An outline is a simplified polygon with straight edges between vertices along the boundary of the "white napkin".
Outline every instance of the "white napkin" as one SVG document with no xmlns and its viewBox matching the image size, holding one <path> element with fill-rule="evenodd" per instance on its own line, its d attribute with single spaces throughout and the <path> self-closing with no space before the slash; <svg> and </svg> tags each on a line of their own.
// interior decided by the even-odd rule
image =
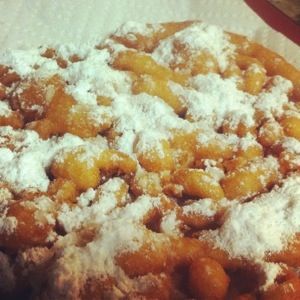
<svg viewBox="0 0 300 300">
<path fill-rule="evenodd" d="M 122 23 L 129 20 L 147 22 L 175 21 L 197 19 L 221 26 L 227 30 L 248 35 L 286 57 L 292 63 L 300 66 L 300 48 L 281 34 L 273 30 L 266 24 L 241 0 L 0 0 L 0 48 L 31 48 L 40 45 L 62 43 L 81 43 L 93 39 L 99 40 L 106 34 L 114 30 Z"/>
</svg>

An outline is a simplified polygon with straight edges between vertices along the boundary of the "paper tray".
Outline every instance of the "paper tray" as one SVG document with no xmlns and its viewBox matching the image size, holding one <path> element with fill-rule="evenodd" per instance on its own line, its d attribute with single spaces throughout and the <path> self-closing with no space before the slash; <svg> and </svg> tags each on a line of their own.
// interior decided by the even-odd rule
<svg viewBox="0 0 300 300">
<path fill-rule="evenodd" d="M 273 30 L 267 25 L 241 0 L 127 0 L 62 0 L 34 0 L 0 0 L 1 19 L 0 24 L 0 48 L 31 48 L 41 45 L 57 43 L 82 43 L 92 39 L 100 40 L 106 34 L 116 29 L 119 25 L 128 20 L 147 22 L 178 21 L 196 19 L 221 26 L 227 30 L 248 35 L 284 56 L 292 63 L 300 66 L 300 48 L 281 34 Z"/>
</svg>

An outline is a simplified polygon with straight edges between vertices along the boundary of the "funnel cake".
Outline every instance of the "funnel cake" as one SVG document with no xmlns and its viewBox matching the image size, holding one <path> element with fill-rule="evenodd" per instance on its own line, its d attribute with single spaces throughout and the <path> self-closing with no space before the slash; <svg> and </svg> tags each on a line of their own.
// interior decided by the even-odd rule
<svg viewBox="0 0 300 300">
<path fill-rule="evenodd" d="M 3 50 L 0 57 L 0 299 L 166 299 L 298 299 L 300 295 L 300 280 L 298 273 L 300 262 L 300 71 L 276 53 L 240 35 L 226 32 L 215 26 L 196 21 L 176 23 L 148 24 L 129 22 L 101 42 L 79 45 L 61 45 L 29 50 Z"/>
</svg>

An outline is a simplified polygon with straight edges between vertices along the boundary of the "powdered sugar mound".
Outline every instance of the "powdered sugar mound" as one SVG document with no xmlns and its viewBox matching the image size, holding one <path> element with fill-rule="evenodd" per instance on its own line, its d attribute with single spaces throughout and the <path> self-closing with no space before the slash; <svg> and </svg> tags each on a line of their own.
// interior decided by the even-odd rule
<svg viewBox="0 0 300 300">
<path fill-rule="evenodd" d="M 289 99 L 288 98 L 288 94 L 291 90 L 293 86 L 290 81 L 280 76 L 275 76 L 273 79 L 271 88 L 259 94 L 254 106 L 259 111 L 263 112 L 266 117 L 272 117 L 273 115 L 278 116 L 283 113 L 283 106 L 288 103 Z"/>
<path fill-rule="evenodd" d="M 300 154 L 300 141 L 295 138 L 291 137 L 284 137 L 282 141 L 282 145 L 283 149 L 287 150 L 289 152 L 297 154 Z"/>
<path fill-rule="evenodd" d="M 207 239 L 213 241 L 216 246 L 227 251 L 232 258 L 241 257 L 247 260 L 253 261 L 261 267 L 266 277 L 264 283 L 260 288 L 264 290 L 268 289 L 274 282 L 277 277 L 282 271 L 281 265 L 265 261 L 265 256 L 271 252 L 278 252 L 282 251 L 300 230 L 300 221 L 299 217 L 300 205 L 300 176 L 292 176 L 284 181 L 282 187 L 276 188 L 270 192 L 256 197 L 250 202 L 243 204 L 236 202 L 227 207 L 227 212 L 224 217 L 224 223 L 219 229 L 205 232 L 201 238 Z"/>
<path fill-rule="evenodd" d="M 46 76 L 53 75 L 57 73 L 59 68 L 56 62 L 41 56 L 41 49 L 33 49 L 31 50 L 7 50 L 1 53 L 0 54 L 0 64 L 7 65 L 11 67 L 16 72 L 21 76 L 30 76 L 36 72 L 36 66 L 40 66 L 43 71 L 40 72 Z"/>
<path fill-rule="evenodd" d="M 173 50 L 174 44 L 174 40 L 186 46 L 192 54 L 198 54 L 202 51 L 203 52 L 207 51 L 214 56 L 218 63 L 221 71 L 225 70 L 228 64 L 228 59 L 232 54 L 234 49 L 233 45 L 229 43 L 227 35 L 220 28 L 215 26 L 202 23 L 196 23 L 183 30 L 176 33 L 171 37 L 161 41 L 159 45 L 156 49 L 153 54 L 153 58 L 159 63 L 163 65 L 167 65 L 171 62 L 175 60 L 176 61 Z"/>
<path fill-rule="evenodd" d="M 146 25 L 148 24 L 132 21 L 128 21 L 118 28 L 118 30 L 113 34 L 117 36 L 125 37 L 130 40 L 135 40 L 136 38 L 135 34 L 139 34 L 145 36 L 151 36 L 154 32 L 159 30 L 162 28 L 160 24 L 156 24 Z"/>
<path fill-rule="evenodd" d="M 118 201 L 116 198 L 116 194 L 124 182 L 121 178 L 113 178 L 106 182 L 98 191 L 90 190 L 80 196 L 78 200 L 79 205 L 74 207 L 70 207 L 67 205 L 62 206 L 61 212 L 59 213 L 58 220 L 63 227 L 68 232 L 78 229 L 84 224 L 100 224 L 107 220 L 108 214 L 118 205 Z"/>
<path fill-rule="evenodd" d="M 171 211 L 168 213 L 162 218 L 160 226 L 161 231 L 166 234 L 172 236 L 182 236 L 182 233 L 179 227 L 181 223 L 177 218 L 176 213 L 175 211 Z"/>
<path fill-rule="evenodd" d="M 178 117 L 174 112 L 171 107 L 159 98 L 142 93 L 142 94 L 132 96 L 124 95 L 120 95 L 113 99 L 112 108 L 115 120 L 115 130 L 122 135 L 116 140 L 116 148 L 130 154 L 134 152 L 133 147 L 137 137 L 140 136 L 140 142 L 139 147 L 144 150 L 155 144 L 159 140 L 169 138 L 169 132 L 171 129 L 180 128 L 188 129 L 192 127 L 189 122 Z"/>
<path fill-rule="evenodd" d="M 275 189 L 268 193 L 256 197 L 253 201 L 243 204 L 237 203 L 228 209 L 224 222 L 219 230 L 207 232 L 206 238 L 215 240 L 217 246 L 228 251 L 232 257 L 242 257 L 255 260 L 259 259 L 263 259 L 268 252 L 277 252 L 283 250 L 294 234 L 300 231 L 300 221 L 299 217 L 300 205 L 300 178 L 296 176 L 285 180 L 282 187 Z"/>
<path fill-rule="evenodd" d="M 96 278 L 97 282 L 108 280 L 111 275 L 115 279 L 113 285 L 113 299 L 120 299 L 132 292 L 139 291 L 140 287 L 139 281 L 143 278 L 139 277 L 131 279 L 125 273 L 116 263 L 114 258 L 120 253 L 137 251 L 147 241 L 156 239 L 154 243 L 162 246 L 170 241 L 161 235 L 149 232 L 149 234 L 142 228 L 131 222 L 127 222 L 116 220 L 115 223 L 110 222 L 103 226 L 93 241 L 82 247 L 74 245 L 76 238 L 71 234 L 63 238 L 56 246 L 56 250 L 60 255 L 54 265 L 52 271 L 49 275 L 49 283 L 47 287 L 47 295 L 56 299 L 75 299 L 80 297 L 82 289 L 86 286 L 86 280 Z M 147 280 L 147 284 L 151 284 L 151 273 Z M 152 251 L 156 251 L 155 246 Z"/>
<path fill-rule="evenodd" d="M 71 59 L 69 58 L 75 55 L 81 59 L 85 59 L 89 54 L 89 53 L 93 47 L 94 45 L 93 41 L 78 45 L 72 43 L 63 45 L 53 45 L 53 47 L 56 51 L 56 54 L 60 57 L 66 60 Z"/>
<path fill-rule="evenodd" d="M 86 114 L 86 117 L 89 122 L 96 126 L 106 126 L 111 122 L 112 118 L 112 112 L 110 107 L 100 105 L 88 104 L 85 104 L 81 105 L 74 105 L 69 111 L 70 115 L 75 114 L 80 114 L 83 110 Z M 69 119 L 67 119 L 67 122 L 70 122 L 70 119 L 71 119 L 71 125 L 72 123 L 72 118 Z"/>
<path fill-rule="evenodd" d="M 8 103 L 4 101 L 0 101 L 0 117 L 7 117 L 11 115 L 12 111 Z"/>
<path fill-rule="evenodd" d="M 261 290 L 266 290 L 271 286 L 273 285 L 275 281 L 278 276 L 282 271 L 282 266 L 278 264 L 274 263 L 266 262 L 258 262 L 263 268 L 265 275 L 266 276 L 265 281 L 262 287 L 261 286 Z"/>
<path fill-rule="evenodd" d="M 237 150 L 238 145 L 241 141 L 241 140 L 237 135 L 233 134 L 221 134 L 217 133 L 211 128 L 199 133 L 197 136 L 197 141 L 201 146 L 201 144 L 206 145 L 212 142 L 218 144 L 218 146 L 225 150 L 227 146 L 228 147 L 231 147 Z"/>
<path fill-rule="evenodd" d="M 254 146 L 262 149 L 262 147 L 256 140 L 254 136 L 249 133 L 247 133 L 244 137 L 240 138 L 239 143 L 239 145 L 240 149 L 246 151 L 249 147 L 253 147 Z"/>
<path fill-rule="evenodd" d="M 92 201 L 92 205 L 65 209 L 60 214 L 59 219 L 67 232 L 82 228 L 89 228 L 90 225 L 97 224 L 97 229 L 94 237 L 92 241 L 81 247 L 77 246 L 78 242 L 78 238 L 72 231 L 64 237 L 61 237 L 55 245 L 56 252 L 59 256 L 54 266 L 50 275 L 52 279 L 51 283 L 52 287 L 62 292 L 61 286 L 72 285 L 72 294 L 81 288 L 87 278 L 93 277 L 106 279 L 106 276 L 113 275 L 118 281 L 117 285 L 121 284 L 128 289 L 133 289 L 133 282 L 115 262 L 115 258 L 122 253 L 138 251 L 144 243 L 154 241 L 153 247 L 168 243 L 169 239 L 168 237 L 149 231 L 142 223 L 144 218 L 148 213 L 152 209 L 160 202 L 159 198 L 144 195 L 140 197 L 133 203 L 122 203 L 126 206 L 116 208 L 116 193 L 123 181 L 119 178 L 115 178 L 110 180 L 101 187 L 101 191 Z M 80 281 L 75 281 L 80 278 Z"/>
<path fill-rule="evenodd" d="M 88 190 L 80 194 L 77 200 L 79 206 L 82 207 L 88 206 L 95 197 L 96 195 L 96 191 L 94 189 L 90 188 Z"/>
<path fill-rule="evenodd" d="M 44 49 L 24 50 L 11 50 L 0 53 L 0 64 L 9 66 L 20 75 L 25 77 L 46 78 L 50 77 L 56 74 L 63 78 L 69 84 L 66 88 L 67 93 L 71 94 L 78 101 L 82 103 L 93 105 L 97 104 L 96 100 L 98 95 L 113 97 L 120 93 L 130 93 L 131 83 L 130 77 L 124 72 L 117 71 L 108 66 L 111 57 L 107 49 L 99 50 L 87 45 L 80 47 L 81 51 L 76 51 L 77 48 L 73 45 L 57 46 L 57 54 L 63 58 L 68 59 L 72 54 L 77 53 L 82 58 L 78 62 L 70 64 L 65 68 L 60 68 L 55 60 L 49 59 L 41 55 Z"/>
<path fill-rule="evenodd" d="M 50 181 L 47 176 L 46 171 L 56 154 L 63 149 L 72 149 L 85 144 L 92 144 L 88 141 L 85 141 L 78 137 L 70 134 L 66 134 L 61 138 L 54 137 L 46 141 L 39 138 L 38 134 L 34 131 L 28 130 L 14 130 L 10 127 L 0 127 L 0 143 L 2 138 L 4 142 L 7 136 L 11 138 L 15 148 L 12 150 L 5 147 L 0 148 L 0 179 L 5 182 L 7 182 L 14 191 L 19 192 L 28 189 L 36 189 L 40 191 L 46 191 Z M 15 144 L 13 142 L 15 137 Z"/>
<path fill-rule="evenodd" d="M 25 206 L 29 204 L 29 207 L 34 205 L 36 209 L 34 215 L 35 220 L 36 224 L 43 224 L 47 223 L 54 226 L 56 222 L 54 217 L 53 212 L 55 208 L 54 203 L 49 197 L 45 196 L 42 196 L 35 198 L 34 201 L 28 202 L 24 201 L 23 206 Z"/>
<path fill-rule="evenodd" d="M 254 124 L 254 111 L 253 107 L 254 97 L 237 89 L 236 83 L 234 78 L 228 79 L 224 79 L 218 74 L 211 73 L 206 75 L 197 75 L 190 80 L 191 86 L 195 89 L 186 89 L 174 83 L 170 83 L 169 85 L 174 93 L 182 97 L 186 103 L 187 109 L 187 114 L 191 116 L 193 120 L 203 120 L 203 119 L 217 128 L 222 125 L 225 119 L 229 119 L 232 125 L 236 125 L 241 121 L 245 124 L 250 126 Z"/>
<path fill-rule="evenodd" d="M 243 120 L 244 124 L 253 125 L 253 117 L 254 111 L 251 105 L 254 101 L 253 97 L 237 89 L 235 79 L 223 79 L 217 74 L 209 74 L 207 75 L 199 75 L 192 78 L 191 83 L 192 87 L 202 94 L 201 100 L 196 104 L 192 105 L 191 110 L 191 114 L 199 118 L 202 113 L 207 119 L 209 115 L 217 118 L 215 122 L 218 126 L 225 118 L 229 118 L 236 122 Z"/>
<path fill-rule="evenodd" d="M 112 56 L 114 59 L 119 52 L 126 51 L 129 49 L 123 45 L 119 43 L 113 39 L 111 38 L 106 38 L 108 39 L 104 39 L 101 43 L 101 46 L 106 47 L 112 52 Z"/>
<path fill-rule="evenodd" d="M 201 200 L 193 202 L 193 203 L 183 206 L 183 213 L 188 215 L 191 214 L 203 215 L 204 216 L 210 217 L 215 215 L 217 211 L 217 209 L 213 200 L 211 199 L 201 199 Z"/>
<path fill-rule="evenodd" d="M 82 103 L 93 105 L 97 105 L 97 95 L 100 95 L 110 97 L 114 97 L 121 93 L 130 94 L 131 86 L 131 79 L 126 73 L 117 71 L 108 66 L 108 64 L 110 57 L 108 50 L 104 49 L 105 50 L 90 49 L 84 60 L 72 64 L 66 69 L 61 71 L 61 75 L 65 80 L 69 82 L 69 86 L 66 88 L 67 92 L 74 96 L 76 100 Z"/>
<path fill-rule="evenodd" d="M 160 159 L 164 159 L 165 155 L 163 147 L 161 141 L 167 138 L 167 135 L 162 133 L 158 133 L 154 130 L 152 131 L 147 131 L 143 132 L 138 135 L 137 136 L 137 142 L 135 147 L 135 151 L 138 153 L 146 153 L 151 149 L 155 148 L 155 151 L 158 155 Z"/>
<path fill-rule="evenodd" d="M 0 234 L 6 234 L 8 235 L 14 232 L 17 227 L 18 221 L 16 217 L 10 216 L 4 216 L 6 215 L 2 213 L 2 214 L 0 218 Z"/>
</svg>

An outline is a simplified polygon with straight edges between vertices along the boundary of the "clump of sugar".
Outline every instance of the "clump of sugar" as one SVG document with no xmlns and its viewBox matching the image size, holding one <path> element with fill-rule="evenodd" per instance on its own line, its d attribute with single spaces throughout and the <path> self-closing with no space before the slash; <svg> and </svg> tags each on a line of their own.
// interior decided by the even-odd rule
<svg viewBox="0 0 300 300">
<path fill-rule="evenodd" d="M 0 101 L 0 117 L 7 117 L 11 115 L 12 111 L 8 103 L 4 101 Z"/>
<path fill-rule="evenodd" d="M 161 134 L 156 131 L 145 131 L 138 135 L 137 140 L 136 146 L 135 147 L 135 151 L 140 154 L 145 154 L 149 153 L 154 150 L 157 155 L 158 153 L 158 155 L 160 159 L 164 159 L 165 157 L 165 153 L 163 147 L 162 142 L 166 137 L 166 135 Z"/>
<path fill-rule="evenodd" d="M 12 192 L 6 187 L 0 187 L 0 210 L 1 212 L 5 211 L 6 208 L 11 201 L 13 201 L 14 196 Z"/>
<path fill-rule="evenodd" d="M 217 209 L 213 200 L 211 199 L 200 199 L 202 200 L 194 201 L 193 203 L 183 206 L 183 213 L 189 215 L 194 215 L 192 214 L 207 216 L 207 217 L 211 217 L 215 215 L 217 211 Z"/>
<path fill-rule="evenodd" d="M 7 216 L 4 214 L 2 214 L 0 218 L 0 233 L 3 234 L 7 235 L 11 234 L 16 230 L 18 223 L 18 221 L 16 217 L 12 216 Z"/>
<path fill-rule="evenodd" d="M 59 68 L 56 61 L 42 56 L 42 49 L 28 50 L 11 50 L 0 53 L 0 63 L 6 65 L 10 66 L 20 75 L 24 77 L 48 78 L 56 74 L 65 80 L 68 84 L 65 89 L 67 93 L 71 94 L 79 102 L 91 105 L 97 105 L 97 96 L 100 95 L 111 97 L 121 93 L 129 94 L 131 85 L 131 78 L 124 72 L 120 72 L 113 69 L 108 65 L 111 58 L 107 49 L 99 50 L 91 46 L 80 47 L 81 51 L 79 54 L 82 58 L 80 61 L 70 64 L 65 68 Z M 65 58 L 67 58 L 75 52 L 74 44 L 57 47 L 58 54 Z"/>
<path fill-rule="evenodd" d="M 165 214 L 161 221 L 160 228 L 162 232 L 167 234 L 171 236 L 181 236 L 183 235 L 181 231 L 180 230 L 180 226 L 181 222 L 177 219 L 177 216 L 175 211 L 170 211 L 169 213 Z"/>
<path fill-rule="evenodd" d="M 247 70 L 251 72 L 252 73 L 256 73 L 260 74 L 263 73 L 261 72 L 266 73 L 266 70 L 261 67 L 261 66 L 256 63 L 252 63 Z"/>
<path fill-rule="evenodd" d="M 227 211 L 224 216 L 222 226 L 217 230 L 205 232 L 201 238 L 213 241 L 216 247 L 223 249 L 233 258 L 242 258 L 255 262 L 261 267 L 264 272 L 266 277 L 264 283 L 261 287 L 262 291 L 268 289 L 273 283 L 282 270 L 282 266 L 274 263 L 270 263 L 265 260 L 267 254 L 284 250 L 293 239 L 295 235 L 300 229 L 300 221 L 298 215 L 300 208 L 300 178 L 296 175 L 289 178 L 284 181 L 282 187 L 278 187 L 267 193 L 258 196 L 250 202 L 244 203 L 233 202 L 230 206 L 227 206 Z"/>
<path fill-rule="evenodd" d="M 44 70 L 47 69 L 47 75 L 51 74 L 48 70 L 54 69 L 53 75 L 58 69 L 57 63 L 39 55 L 41 54 L 39 49 L 33 49 L 31 50 L 8 50 L 0 52 L 0 63 L 4 65 L 10 66 L 16 72 L 21 76 L 25 77 L 31 75 L 36 72 L 35 66 L 40 66 L 44 65 Z M 48 63 L 56 65 L 55 68 L 49 68 Z"/>
<path fill-rule="evenodd" d="M 208 159 L 204 159 L 203 162 L 205 169 L 206 172 L 212 176 L 217 182 L 221 180 L 225 175 L 224 170 L 218 167 L 217 166 L 217 161 Z"/>
<path fill-rule="evenodd" d="M 279 116 L 284 112 L 283 106 L 288 103 L 289 99 L 288 98 L 288 94 L 291 90 L 293 86 L 290 81 L 280 76 L 275 76 L 272 81 L 272 85 L 269 89 L 264 91 L 260 93 L 255 101 L 254 108 L 263 113 L 266 117 L 273 118 L 273 116 Z"/>
<path fill-rule="evenodd" d="M 239 139 L 239 143 L 238 143 L 241 150 L 247 150 L 249 148 L 254 146 L 262 149 L 262 148 L 261 144 L 258 143 L 253 135 L 249 133 L 248 132 L 245 136 Z"/>
<path fill-rule="evenodd" d="M 211 128 L 200 132 L 197 136 L 197 143 L 199 143 L 199 146 L 203 145 L 206 146 L 210 144 L 217 144 L 220 148 L 225 150 L 227 148 L 225 147 L 230 147 L 234 150 L 236 151 L 241 140 L 237 135 L 233 134 L 221 134 L 217 133 L 213 130 Z"/>
<path fill-rule="evenodd" d="M 72 114 L 84 114 L 87 120 L 93 124 L 93 125 L 98 127 L 107 126 L 111 123 L 112 117 L 112 113 L 110 108 L 105 106 L 91 105 L 75 105 L 69 110 L 69 114 L 67 120 L 66 120 L 68 124 L 73 122 L 72 118 Z"/>
<path fill-rule="evenodd" d="M 262 290 L 266 290 L 271 286 L 273 285 L 276 279 L 281 272 L 282 274 L 282 266 L 279 264 L 268 262 L 259 262 L 258 260 L 258 264 L 262 267 L 266 277 L 265 280 L 265 281 L 262 287 L 259 288 Z"/>
<path fill-rule="evenodd" d="M 192 128 L 191 124 L 187 121 L 178 117 L 174 112 L 171 107 L 159 98 L 143 93 L 138 95 L 120 95 L 114 98 L 112 104 L 112 109 L 115 121 L 115 130 L 120 133 L 120 137 L 116 139 L 115 146 L 118 149 L 129 154 L 134 153 L 134 146 L 139 136 L 139 149 L 144 151 L 154 146 L 154 147 L 159 146 L 157 141 L 170 138 L 170 129 L 182 129 L 189 130 Z"/>
<path fill-rule="evenodd" d="M 92 42 L 89 42 L 85 43 L 81 43 L 80 46 L 75 44 L 69 43 L 70 44 L 60 45 L 54 45 L 50 46 L 53 47 L 58 57 L 61 57 L 62 59 L 69 60 L 72 56 L 76 55 L 79 59 L 79 61 L 86 58 L 89 54 L 92 48 L 94 48 L 94 44 Z"/>
<path fill-rule="evenodd" d="M 62 149 L 54 156 L 53 161 L 61 163 L 63 163 L 68 156 L 69 154 L 74 155 L 79 162 L 84 163 L 85 163 L 88 168 L 89 168 L 93 167 L 96 163 L 97 159 L 101 156 L 101 152 L 105 149 L 94 143 L 86 143 L 88 144 L 81 145 L 77 147 L 72 148 L 68 147 Z"/>
<path fill-rule="evenodd" d="M 148 24 L 132 21 L 128 21 L 118 28 L 114 33 L 115 36 L 126 37 L 127 39 L 135 41 L 136 39 L 136 35 L 138 34 L 144 36 L 150 36 L 156 31 L 162 30 L 162 26 L 159 24 Z"/>
<path fill-rule="evenodd" d="M 80 207 L 87 207 L 94 199 L 96 195 L 96 192 L 93 188 L 89 188 L 88 190 L 80 194 L 78 198 L 77 197 L 77 202 Z"/>
<path fill-rule="evenodd" d="M 46 196 L 41 196 L 36 198 L 31 202 L 29 203 L 35 208 L 34 217 L 37 225 L 38 224 L 46 224 L 55 225 L 56 222 L 53 214 L 55 209 L 54 205 L 55 205 L 53 201 L 50 198 Z M 25 200 L 24 205 L 28 204 Z"/>
<path fill-rule="evenodd" d="M 229 63 L 229 58 L 233 55 L 234 47 L 229 41 L 228 37 L 223 30 L 216 26 L 210 25 L 203 23 L 196 23 L 176 33 L 172 36 L 166 39 L 161 41 L 159 45 L 155 50 L 153 54 L 154 59 L 159 63 L 163 65 L 169 65 L 170 62 L 176 61 L 176 56 L 174 56 L 174 41 L 178 42 L 186 47 L 191 54 L 199 54 L 201 52 L 207 52 L 213 55 L 213 56 L 217 61 L 221 71 L 225 70 Z"/>
<path fill-rule="evenodd" d="M 66 236 L 60 238 L 55 245 L 56 250 L 59 256 L 50 275 L 52 279 L 51 284 L 55 289 L 64 284 L 75 284 L 71 294 L 76 293 L 76 288 L 81 288 L 85 279 L 81 275 L 101 277 L 112 276 L 118 279 L 117 285 L 122 284 L 126 284 L 127 288 L 134 289 L 132 280 L 124 272 L 115 262 L 116 257 L 123 253 L 129 253 L 138 251 L 145 242 L 150 243 L 154 251 L 159 247 L 165 246 L 169 241 L 169 237 L 164 235 L 149 231 L 143 224 L 143 221 L 151 209 L 154 209 L 160 202 L 160 198 L 146 195 L 141 196 L 131 203 L 123 203 L 123 206 L 117 207 L 116 193 L 123 182 L 120 178 L 113 178 L 103 185 L 99 194 L 92 200 L 92 204 L 80 207 L 78 206 L 72 208 L 65 206 L 59 214 L 59 219 L 62 225 L 67 232 Z M 89 228 L 90 224 L 98 224 L 97 229 L 94 237 L 92 241 L 81 247 L 76 246 L 79 238 L 73 234 L 75 229 Z M 81 279 L 80 282 L 73 282 L 76 278 Z M 90 190 L 88 193 L 94 194 Z"/>
<path fill-rule="evenodd" d="M 15 137 L 14 149 L 12 150 L 4 147 L 0 149 L 0 179 L 9 184 L 14 191 L 18 192 L 29 189 L 32 189 L 40 191 L 46 191 L 50 181 L 46 173 L 47 169 L 53 160 L 56 154 L 64 149 L 69 150 L 85 145 L 92 149 L 96 147 L 100 150 L 104 147 L 101 143 L 97 146 L 89 141 L 70 134 L 66 134 L 62 137 L 54 137 L 48 140 L 42 140 L 35 131 L 27 130 L 15 130 L 10 127 L 0 127 L 0 140 L 3 139 L 7 136 Z"/>
<path fill-rule="evenodd" d="M 192 78 L 190 82 L 192 89 L 184 88 L 177 84 L 173 83 L 168 84 L 174 93 L 183 99 L 187 107 L 187 113 L 194 121 L 204 120 L 216 128 L 220 127 L 226 119 L 233 125 L 237 125 L 240 121 L 249 126 L 254 125 L 254 109 L 253 107 L 254 97 L 239 90 L 236 85 L 236 81 L 234 78 L 224 79 L 218 74 L 211 73 L 206 75 L 198 75 Z"/>
<path fill-rule="evenodd" d="M 78 206 L 72 207 L 67 206 L 69 205 L 63 205 L 60 212 L 58 216 L 58 220 L 61 225 L 68 232 L 72 232 L 73 230 L 80 229 L 83 224 L 87 225 L 91 222 L 93 224 L 101 224 L 102 222 L 107 220 L 107 216 L 111 211 L 117 207 L 118 201 L 116 195 L 124 181 L 119 178 L 114 178 L 109 180 L 104 184 L 97 190 L 90 189 L 78 197 Z"/>
<path fill-rule="evenodd" d="M 297 154 L 300 154 L 300 141 L 295 138 L 291 137 L 284 137 L 281 144 L 283 148 L 289 152 Z"/>
<path fill-rule="evenodd" d="M 225 250 L 233 257 L 241 257 L 255 260 L 264 258 L 267 253 L 272 252 L 278 252 L 284 249 L 288 243 L 300 229 L 300 220 L 298 216 L 300 209 L 300 178 L 296 176 L 285 180 L 282 187 L 274 189 L 270 192 L 256 197 L 251 202 L 243 203 L 237 203 L 229 208 L 224 218 L 224 222 L 220 228 L 214 231 L 208 231 L 204 238 L 214 240 L 217 246 Z"/>
<path fill-rule="evenodd" d="M 84 60 L 78 62 L 70 65 L 68 68 L 60 71 L 61 76 L 70 83 L 66 89 L 67 92 L 74 96 L 75 99 L 81 103 L 92 105 L 97 105 L 97 95 L 110 97 L 114 97 L 120 94 L 130 94 L 131 84 L 131 80 L 128 74 L 112 69 L 108 64 L 110 60 L 110 54 L 107 49 L 99 50 L 95 49 L 91 49 Z"/>
</svg>

